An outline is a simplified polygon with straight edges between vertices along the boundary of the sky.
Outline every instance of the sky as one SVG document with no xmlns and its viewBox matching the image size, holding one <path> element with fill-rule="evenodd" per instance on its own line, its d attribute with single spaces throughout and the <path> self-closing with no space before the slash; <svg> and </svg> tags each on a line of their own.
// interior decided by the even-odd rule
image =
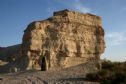
<svg viewBox="0 0 126 84">
<path fill-rule="evenodd" d="M 24 32 L 23 32 L 26 28 L 28 24 L 34 21 L 42 20 L 47 19 L 47 18 L 52 16 L 54 11 L 60 11 L 58 10 L 68 9 L 73 10 L 84 13 L 91 13 L 100 16 L 102 19 L 102 24 L 105 31 L 105 36 L 106 48 L 104 54 L 102 54 L 101 58 L 104 59 L 108 59 L 114 61 L 126 61 L 126 0 L 0 0 L 0 45 L 1 47 L 5 47 L 21 43 Z"/>
</svg>

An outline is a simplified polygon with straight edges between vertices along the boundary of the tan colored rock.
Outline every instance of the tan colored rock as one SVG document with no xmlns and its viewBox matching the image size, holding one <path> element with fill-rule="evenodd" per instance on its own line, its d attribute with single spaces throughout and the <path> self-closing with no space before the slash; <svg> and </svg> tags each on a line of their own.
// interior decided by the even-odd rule
<svg viewBox="0 0 126 84">
<path fill-rule="evenodd" d="M 24 67 L 22 68 L 27 69 L 33 69 L 38 70 L 42 69 L 43 70 L 56 69 L 69 67 L 78 65 L 90 61 L 94 61 L 95 64 L 96 62 L 96 66 L 99 65 L 100 57 L 100 56 L 104 51 L 105 47 L 104 36 L 104 31 L 102 27 L 101 18 L 97 16 L 90 14 L 84 14 L 73 11 L 65 10 L 57 12 L 55 12 L 54 15 L 52 15 L 54 16 L 42 21 L 31 22 L 33 23 L 29 24 L 27 28 L 24 32 L 24 34 L 22 44 L 22 56 L 21 63 L 23 63 Z"/>
</svg>

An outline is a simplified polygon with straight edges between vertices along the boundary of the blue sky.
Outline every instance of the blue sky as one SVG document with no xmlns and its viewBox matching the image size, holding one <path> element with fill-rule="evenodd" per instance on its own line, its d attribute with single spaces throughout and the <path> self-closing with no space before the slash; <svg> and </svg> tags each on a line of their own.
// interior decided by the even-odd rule
<svg viewBox="0 0 126 84">
<path fill-rule="evenodd" d="M 109 60 L 116 61 L 126 61 L 126 0 L 0 0 L 0 46 L 4 47 L 13 45 L 21 43 L 24 29 L 26 28 L 29 23 L 33 21 L 42 20 L 52 16 L 53 12 L 58 10 L 69 9 L 78 11 L 84 13 L 90 13 L 95 14 L 102 17 L 102 21 L 103 27 L 105 30 L 106 48 L 105 53 L 100 57 L 102 58 L 111 59 Z"/>
</svg>

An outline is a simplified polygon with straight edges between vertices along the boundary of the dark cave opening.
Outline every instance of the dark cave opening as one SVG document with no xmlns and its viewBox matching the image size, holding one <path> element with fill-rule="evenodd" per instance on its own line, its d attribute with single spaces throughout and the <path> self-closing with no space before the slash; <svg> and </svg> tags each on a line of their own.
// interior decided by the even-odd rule
<svg viewBox="0 0 126 84">
<path fill-rule="evenodd" d="M 41 64 L 41 71 L 46 71 L 46 61 L 45 57 L 42 57 Z"/>
</svg>

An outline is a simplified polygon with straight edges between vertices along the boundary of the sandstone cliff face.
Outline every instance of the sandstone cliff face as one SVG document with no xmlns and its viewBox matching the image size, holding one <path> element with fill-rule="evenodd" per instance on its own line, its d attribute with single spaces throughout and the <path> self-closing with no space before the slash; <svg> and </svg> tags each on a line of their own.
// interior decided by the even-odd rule
<svg viewBox="0 0 126 84">
<path fill-rule="evenodd" d="M 90 14 L 82 14 L 77 12 L 66 10 L 62 10 L 64 11 L 55 12 L 53 16 L 45 20 L 41 21 L 31 22 L 33 23 L 29 24 L 27 28 L 24 32 L 24 34 L 22 44 L 22 61 L 23 61 L 21 65 L 25 65 L 25 66 L 21 68 L 31 69 L 35 69 L 38 70 L 42 69 L 43 70 L 56 69 L 69 67 L 74 66 L 91 61 L 95 61 L 93 62 L 96 63 L 96 67 L 99 64 L 100 56 L 104 51 L 105 47 L 104 36 L 104 31 L 102 27 L 101 20 L 101 18 L 97 16 Z"/>
</svg>

